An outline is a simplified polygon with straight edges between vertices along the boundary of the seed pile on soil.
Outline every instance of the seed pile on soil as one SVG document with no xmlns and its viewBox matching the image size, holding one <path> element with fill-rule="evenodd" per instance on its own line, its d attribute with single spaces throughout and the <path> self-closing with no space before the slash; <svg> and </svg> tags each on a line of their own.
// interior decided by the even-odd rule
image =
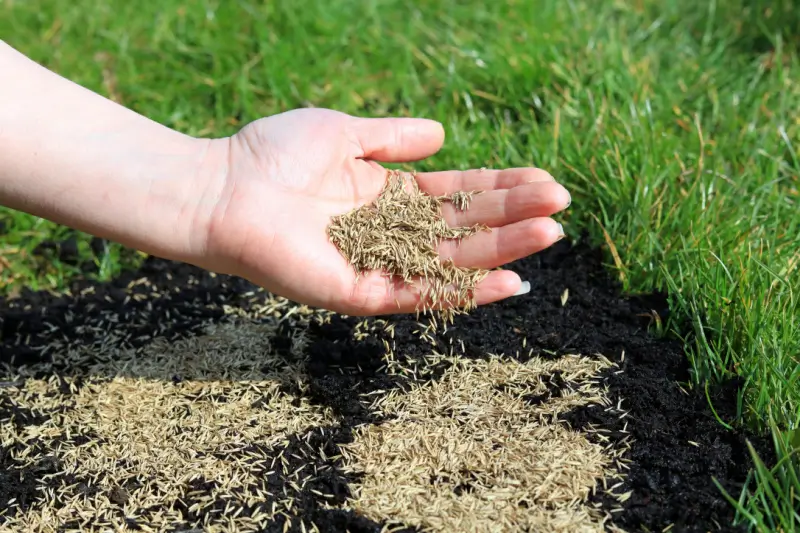
<svg viewBox="0 0 800 533">
<path fill-rule="evenodd" d="M 596 250 L 562 241 L 550 249 L 508 266 L 532 281 L 530 295 L 473 310 L 442 332 L 408 315 L 359 320 L 309 308 L 275 297 L 240 279 L 214 275 L 189 266 L 155 259 L 109 283 L 75 282 L 66 295 L 25 291 L 15 300 L 0 300 L 0 531 L 231 531 L 376 533 L 386 531 L 662 531 L 683 532 L 732 531 L 733 511 L 710 480 L 713 475 L 730 492 L 737 495 L 751 465 L 744 439 L 749 438 L 769 466 L 774 463 L 768 440 L 721 427 L 706 404 L 705 393 L 679 384 L 689 377 L 681 343 L 654 337 L 646 330 L 654 312 L 665 319 L 670 311 L 661 295 L 622 298 Z M 728 419 L 736 409 L 736 393 L 728 386 L 710 391 L 719 415 Z"/>
<path fill-rule="evenodd" d="M 448 196 L 431 196 L 420 190 L 413 175 L 408 180 L 402 172 L 389 169 L 386 186 L 374 202 L 333 218 L 328 228 L 329 238 L 354 268 L 359 275 L 369 271 L 378 270 L 405 284 L 411 284 L 421 279 L 423 283 L 420 293 L 420 311 L 425 312 L 435 310 L 446 321 L 451 321 L 455 314 L 468 311 L 475 307 L 473 292 L 475 287 L 488 274 L 486 270 L 454 266 L 452 260 L 441 261 L 437 249 L 440 242 L 446 239 L 460 240 L 488 228 L 480 226 L 450 228 L 442 216 L 440 208 L 443 202 L 450 201 L 459 210 L 467 210 L 475 192 L 460 191 Z"/>
<path fill-rule="evenodd" d="M 352 443 L 342 447 L 347 471 L 361 478 L 353 487 L 352 506 L 358 512 L 377 521 L 389 519 L 435 531 L 485 532 L 492 531 L 602 532 L 609 516 L 587 500 L 598 483 L 614 484 L 622 479 L 616 473 L 626 447 L 589 440 L 587 431 L 575 431 L 556 421 L 559 415 L 590 404 L 613 410 L 603 388 L 593 381 L 601 370 L 615 366 L 605 359 L 568 356 L 555 360 L 531 359 L 524 363 L 496 356 L 483 360 L 447 359 L 449 366 L 438 380 L 378 398 L 370 407 L 388 417 L 384 423 L 358 427 Z M 540 402 L 530 401 L 547 391 L 547 378 L 556 373 L 568 375 L 575 386 Z"/>
</svg>

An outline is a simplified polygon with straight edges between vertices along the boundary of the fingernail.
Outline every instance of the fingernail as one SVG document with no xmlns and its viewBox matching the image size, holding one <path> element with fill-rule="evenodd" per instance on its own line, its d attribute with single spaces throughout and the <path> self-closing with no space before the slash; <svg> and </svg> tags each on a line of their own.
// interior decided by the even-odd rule
<svg viewBox="0 0 800 533">
<path fill-rule="evenodd" d="M 561 223 L 557 223 L 559 231 L 559 236 L 558 238 L 559 240 L 565 237 L 566 236 L 562 225 Z"/>
<path fill-rule="evenodd" d="M 513 296 L 517 296 L 526 294 L 530 292 L 530 282 L 526 281 L 523 281 L 520 288 L 515 292 Z"/>
<path fill-rule="evenodd" d="M 568 197 L 568 201 L 566 205 L 565 209 L 570 207 L 570 206 L 572 202 L 571 194 L 567 191 Z"/>
</svg>

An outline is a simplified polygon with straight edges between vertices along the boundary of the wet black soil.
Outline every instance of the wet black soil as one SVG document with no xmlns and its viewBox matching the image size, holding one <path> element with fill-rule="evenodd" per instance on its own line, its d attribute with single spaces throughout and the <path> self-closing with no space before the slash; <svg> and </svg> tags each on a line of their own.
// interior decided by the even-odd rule
<svg viewBox="0 0 800 533">
<path fill-rule="evenodd" d="M 633 492 L 613 522 L 628 531 L 660 531 L 672 524 L 671 532 L 732 531 L 733 512 L 712 482 L 712 476 L 736 497 L 751 465 L 744 440 L 749 438 L 768 464 L 774 459 L 767 439 L 727 430 L 715 420 L 702 390 L 690 389 L 687 363 L 680 342 L 658 338 L 647 330 L 654 311 L 664 320 L 670 311 L 663 294 L 626 299 L 604 266 L 602 252 L 582 244 L 574 246 L 562 241 L 546 251 L 508 266 L 532 283 L 531 293 L 458 317 L 454 326 L 431 340 L 441 354 L 463 343 L 464 357 L 483 358 L 489 352 L 523 360 L 532 356 L 557 357 L 564 354 L 603 355 L 621 366 L 603 376 L 613 398 L 628 414 L 622 419 L 600 407 L 585 407 L 566 414 L 563 420 L 578 428 L 591 423 L 605 428 L 610 439 L 632 438 L 626 481 L 615 492 Z M 222 304 L 247 308 L 264 300 L 245 280 L 210 274 L 190 266 L 150 258 L 137 272 L 128 272 L 112 283 L 75 282 L 68 297 L 28 291 L 12 301 L 0 300 L 0 364 L 13 368 L 45 362 L 49 356 L 40 349 L 59 338 L 87 344 L 100 342 L 110 323 L 126 330 L 126 346 L 142 346 L 155 336 L 174 338 L 197 334 L 205 322 L 223 320 Z M 378 532 L 382 525 L 347 511 L 324 509 L 324 504 L 342 504 L 354 479 L 344 474 L 335 457 L 338 446 L 351 440 L 354 426 L 381 423 L 381 415 L 372 412 L 359 395 L 408 385 L 407 378 L 387 375 L 383 369 L 383 338 L 392 343 L 397 358 L 411 359 L 430 353 L 431 341 L 419 337 L 420 326 L 413 316 L 387 317 L 394 326 L 394 338 L 384 332 L 357 342 L 352 334 L 362 319 L 335 316 L 328 324 L 312 326 L 307 351 L 308 396 L 315 402 L 332 407 L 339 417 L 338 427 L 313 429 L 274 451 L 312 465 L 321 474 L 299 491 L 279 473 L 264 470 L 262 489 L 278 497 L 289 495 L 296 501 L 295 516 L 329 526 L 327 531 Z M 0 509 L 15 497 L 23 509 L 33 504 L 34 488 L 58 482 L 53 465 L 21 466 L 0 445 Z M 5 401 L 0 383 L 0 423 L 37 424 L 46 414 L 24 411 Z M 711 392 L 717 413 L 725 420 L 732 419 L 736 408 L 735 386 L 729 384 Z M 421 365 L 416 380 L 436 380 L 444 367 Z M 189 512 L 193 500 L 186 496 L 185 524 L 174 524 L 177 532 L 199 517 Z M 556 374 L 549 379 L 548 395 L 568 384 Z M 609 510 L 619 505 L 600 490 L 594 498 Z M 56 367 L 45 371 L 65 375 L 81 375 L 81 369 Z M 279 345 L 290 332 L 279 331 L 274 342 Z M 283 531 L 283 518 L 268 530 Z M 241 510 L 246 514 L 258 512 L 258 506 Z M 288 529 L 300 531 L 298 520 Z M 198 486 L 186 487 L 187 494 L 197 490 Z M 112 498 L 124 500 L 119 490 Z"/>
</svg>

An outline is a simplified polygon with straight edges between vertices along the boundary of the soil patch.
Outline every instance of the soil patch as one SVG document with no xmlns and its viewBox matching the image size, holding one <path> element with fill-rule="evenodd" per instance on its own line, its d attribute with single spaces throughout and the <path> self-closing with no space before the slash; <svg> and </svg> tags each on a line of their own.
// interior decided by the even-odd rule
<svg viewBox="0 0 800 533">
<path fill-rule="evenodd" d="M 653 311 L 664 318 L 669 311 L 662 295 L 625 299 L 604 268 L 599 250 L 561 241 L 547 251 L 508 266 L 532 283 L 530 294 L 460 315 L 443 332 L 409 315 L 360 320 L 294 305 L 238 279 L 155 259 L 109 283 L 76 282 L 67 295 L 25 291 L 19 299 L 0 301 L 0 511 L 0 531 L 152 528 L 175 531 L 213 526 L 219 531 L 340 531 L 361 532 L 443 530 L 482 531 L 589 531 L 617 529 L 627 531 L 729 531 L 733 513 L 710 480 L 713 475 L 732 493 L 737 495 L 750 465 L 745 438 L 770 462 L 772 457 L 768 441 L 725 429 L 714 420 L 703 393 L 679 385 L 689 377 L 681 345 L 647 333 Z M 735 397 L 730 386 L 714 392 L 716 409 L 724 419 L 735 411 Z"/>
</svg>

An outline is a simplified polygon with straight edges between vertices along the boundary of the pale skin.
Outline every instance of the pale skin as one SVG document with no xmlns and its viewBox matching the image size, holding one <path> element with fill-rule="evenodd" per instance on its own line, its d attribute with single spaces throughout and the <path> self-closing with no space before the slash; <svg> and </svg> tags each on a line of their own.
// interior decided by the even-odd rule
<svg viewBox="0 0 800 533">
<path fill-rule="evenodd" d="M 257 120 L 230 137 L 207 139 L 188 136 L 153 121 L 80 86 L 35 63 L 0 40 L 0 204 L 19 210 L 167 259 L 183 261 L 214 272 L 239 276 L 293 301 L 346 314 L 359 316 L 414 312 L 418 302 L 418 287 L 397 288 L 377 272 L 358 277 L 325 234 L 330 218 L 370 202 L 380 193 L 387 176 L 381 163 L 418 161 L 438 152 L 446 136 L 440 123 L 419 118 L 361 118 L 326 109 L 299 109 Z M 443 242 L 439 254 L 461 266 L 492 269 L 545 249 L 564 236 L 560 225 L 552 217 L 570 204 L 570 194 L 545 171 L 535 167 L 418 173 L 416 178 L 422 190 L 435 195 L 482 189 L 465 213 L 445 204 L 442 211 L 449 225 L 486 224 L 491 228 L 460 243 Z M 521 286 L 519 275 L 509 270 L 493 270 L 474 292 L 479 306 L 511 297 Z"/>
</svg>

